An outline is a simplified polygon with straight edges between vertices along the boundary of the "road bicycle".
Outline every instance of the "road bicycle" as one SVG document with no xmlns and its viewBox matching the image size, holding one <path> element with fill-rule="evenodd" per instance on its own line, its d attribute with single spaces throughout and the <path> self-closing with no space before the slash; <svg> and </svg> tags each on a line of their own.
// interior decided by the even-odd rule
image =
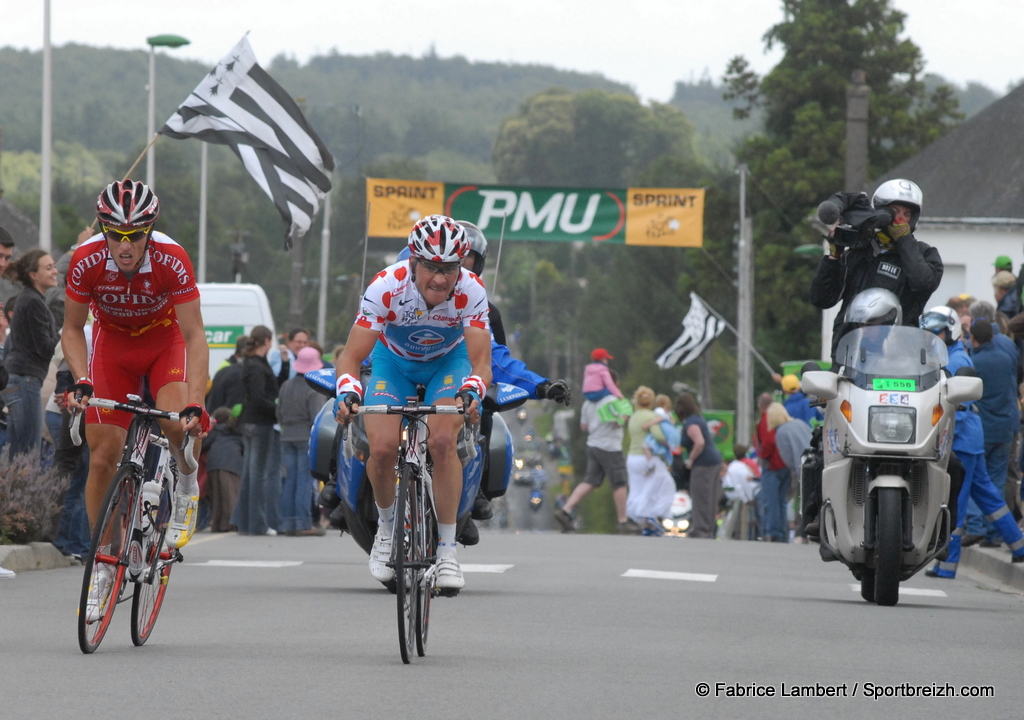
<svg viewBox="0 0 1024 720">
<path fill-rule="evenodd" d="M 128 394 L 128 403 L 93 397 L 86 403 L 91 407 L 124 411 L 134 414 L 129 427 L 121 460 L 108 489 L 93 532 L 90 550 L 87 556 L 78 612 L 78 638 L 81 651 L 89 655 L 98 648 L 109 626 L 116 605 L 128 597 L 122 597 L 129 582 L 135 584 L 132 596 L 131 636 L 134 646 L 142 646 L 150 636 L 163 603 L 172 566 L 183 559 L 180 551 L 164 547 L 164 540 L 173 509 L 173 495 L 178 469 L 172 460 L 167 439 L 159 435 L 156 420 L 180 421 L 180 414 L 147 407 L 139 396 Z M 84 413 L 78 413 L 72 422 L 71 435 L 76 445 L 81 444 L 81 429 Z M 194 436 L 186 435 L 182 453 L 187 464 L 194 463 L 193 452 Z M 89 606 L 91 591 L 94 595 L 93 608 Z"/>
<path fill-rule="evenodd" d="M 398 481 L 392 555 L 388 565 L 394 568 L 397 601 L 399 646 L 403 663 L 410 663 L 413 651 L 420 657 L 425 656 L 428 635 L 431 598 L 439 595 L 454 596 L 459 590 L 441 590 L 436 587 L 436 554 L 438 539 L 431 474 L 432 464 L 428 456 L 427 441 L 429 431 L 425 417 L 434 414 L 465 414 L 465 409 L 458 405 L 423 405 L 417 397 L 409 397 L 403 406 L 374 405 L 359 407 L 359 413 L 376 414 L 397 414 L 402 416 L 401 437 L 395 469 Z"/>
</svg>

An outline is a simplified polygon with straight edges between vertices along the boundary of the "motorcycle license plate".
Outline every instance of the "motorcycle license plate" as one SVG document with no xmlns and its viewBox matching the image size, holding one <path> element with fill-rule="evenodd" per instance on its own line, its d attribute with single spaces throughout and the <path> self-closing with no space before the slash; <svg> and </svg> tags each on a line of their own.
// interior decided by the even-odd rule
<svg viewBox="0 0 1024 720">
<path fill-rule="evenodd" d="M 916 379 L 892 378 L 872 378 L 872 389 L 878 391 L 901 392 L 916 392 Z"/>
</svg>

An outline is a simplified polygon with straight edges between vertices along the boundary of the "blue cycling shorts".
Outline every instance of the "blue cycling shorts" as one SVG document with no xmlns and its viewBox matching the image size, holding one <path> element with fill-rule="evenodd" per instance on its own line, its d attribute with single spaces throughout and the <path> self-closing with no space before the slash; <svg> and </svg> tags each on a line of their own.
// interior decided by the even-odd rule
<svg viewBox="0 0 1024 720">
<path fill-rule="evenodd" d="M 440 398 L 453 398 L 472 369 L 465 343 L 461 343 L 445 355 L 425 362 L 400 358 L 378 342 L 371 354 L 372 372 L 364 390 L 364 405 L 402 405 L 408 397 L 415 397 L 417 384 L 425 385 L 424 403 L 433 404 Z"/>
</svg>

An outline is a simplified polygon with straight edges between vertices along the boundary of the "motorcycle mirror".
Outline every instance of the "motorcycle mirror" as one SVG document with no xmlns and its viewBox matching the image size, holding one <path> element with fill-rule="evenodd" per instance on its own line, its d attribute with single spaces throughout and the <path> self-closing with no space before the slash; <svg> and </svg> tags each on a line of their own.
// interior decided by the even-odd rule
<svg viewBox="0 0 1024 720">
<path fill-rule="evenodd" d="M 975 401 L 981 398 L 983 393 L 983 382 L 981 378 L 961 375 L 957 375 L 946 380 L 946 401 L 952 404 Z"/>
<path fill-rule="evenodd" d="M 834 399 L 838 394 L 838 375 L 831 371 L 814 371 L 806 372 L 802 375 L 801 382 L 801 388 L 805 394 L 815 396 L 827 400 Z"/>
</svg>

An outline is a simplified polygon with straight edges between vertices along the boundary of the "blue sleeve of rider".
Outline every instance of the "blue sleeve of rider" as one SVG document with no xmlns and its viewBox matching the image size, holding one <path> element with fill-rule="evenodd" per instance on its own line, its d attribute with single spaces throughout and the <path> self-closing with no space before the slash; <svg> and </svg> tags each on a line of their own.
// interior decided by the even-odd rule
<svg viewBox="0 0 1024 720">
<path fill-rule="evenodd" d="M 494 382 L 500 382 L 513 385 L 527 391 L 531 397 L 536 395 L 536 387 L 547 379 L 529 370 L 522 361 L 512 357 L 507 347 L 492 341 L 491 351 L 492 357 L 492 373 Z"/>
</svg>

